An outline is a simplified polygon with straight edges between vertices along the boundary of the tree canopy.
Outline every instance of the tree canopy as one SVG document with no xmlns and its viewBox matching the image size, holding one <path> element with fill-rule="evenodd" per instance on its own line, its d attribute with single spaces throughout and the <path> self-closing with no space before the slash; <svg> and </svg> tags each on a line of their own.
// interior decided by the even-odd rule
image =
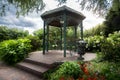
<svg viewBox="0 0 120 80">
<path fill-rule="evenodd" d="M 9 8 L 10 4 L 14 5 L 15 6 L 17 11 L 16 12 L 17 15 L 21 14 L 24 15 L 28 13 L 36 10 L 37 12 L 43 9 L 44 9 L 45 5 L 44 0 L 0 0 L 0 14 L 2 15 L 6 14 L 5 13 Z M 74 0 L 77 1 L 80 5 L 81 9 L 84 9 L 91 10 L 96 13 L 100 15 L 105 15 L 105 14 L 110 8 L 113 4 L 118 5 L 120 4 L 120 0 Z M 54 0 L 59 2 L 59 6 L 60 5 L 67 2 L 69 0 Z"/>
<path fill-rule="evenodd" d="M 119 23 L 120 19 L 120 3 L 116 0 L 114 0 L 114 3 L 108 13 L 106 17 L 106 21 L 104 22 L 107 27 L 106 31 L 105 32 L 107 36 L 109 33 L 113 33 L 115 31 L 119 31 L 120 29 L 120 21 Z"/>
<path fill-rule="evenodd" d="M 79 3 L 82 10 L 86 9 L 87 10 L 92 11 L 97 14 L 99 15 L 103 15 L 109 10 L 110 6 L 111 5 L 113 0 L 74 0 L 77 1 Z M 59 4 L 65 3 L 69 0 L 56 0 L 59 1 Z"/>
<path fill-rule="evenodd" d="M 6 11 L 8 11 L 9 10 L 11 5 L 14 5 L 16 9 L 16 15 L 24 15 L 29 13 L 30 12 L 36 11 L 37 12 L 43 9 L 44 9 L 45 5 L 46 4 L 42 1 L 44 0 L 0 0 L 0 14 L 1 16 L 5 15 Z"/>
<path fill-rule="evenodd" d="M 29 35 L 29 32 L 27 31 L 21 30 L 23 29 L 13 28 L 9 28 L 6 26 L 0 26 L 0 42 L 4 40 L 14 39 L 23 38 Z"/>
<path fill-rule="evenodd" d="M 119 31 L 120 29 L 120 21 L 119 23 L 120 19 L 120 4 L 118 0 L 114 0 L 112 5 L 110 9 L 106 15 L 106 17 L 104 18 L 106 18 L 104 22 L 103 21 L 102 25 L 99 25 L 91 29 L 85 31 L 85 36 L 89 36 L 92 35 L 90 36 L 95 35 L 100 35 L 101 32 L 103 32 L 105 36 L 109 36 L 107 35 L 116 31 Z"/>
</svg>

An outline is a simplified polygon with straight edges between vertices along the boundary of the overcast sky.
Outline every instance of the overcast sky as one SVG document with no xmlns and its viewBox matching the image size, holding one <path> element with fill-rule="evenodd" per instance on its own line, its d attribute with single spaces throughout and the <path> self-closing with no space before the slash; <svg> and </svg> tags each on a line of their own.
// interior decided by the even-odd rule
<svg viewBox="0 0 120 80">
<path fill-rule="evenodd" d="M 30 34 L 31 33 L 35 30 L 39 29 L 43 27 L 43 22 L 40 16 L 43 12 L 48 11 L 50 10 L 58 7 L 57 5 L 58 3 L 54 0 L 45 0 L 43 1 L 47 4 L 46 5 L 45 9 L 41 12 L 38 13 L 38 14 L 35 12 L 28 14 L 30 15 L 25 16 L 21 16 L 18 18 L 16 18 L 15 11 L 14 7 L 12 5 L 9 12 L 7 12 L 6 16 L 2 17 L 0 17 L 0 25 L 5 25 L 9 27 L 16 27 L 21 28 L 27 30 L 29 30 Z M 82 13 L 86 16 L 86 18 L 83 22 L 84 29 L 88 29 L 95 26 L 96 25 L 101 23 L 105 20 L 102 18 L 98 17 L 98 15 L 95 15 L 91 13 L 93 12 L 85 11 L 81 11 L 80 8 L 79 4 L 76 2 L 74 1 L 76 0 L 68 0 L 67 4 L 63 4 L 63 5 L 67 5 L 67 6 L 76 10 Z"/>
</svg>

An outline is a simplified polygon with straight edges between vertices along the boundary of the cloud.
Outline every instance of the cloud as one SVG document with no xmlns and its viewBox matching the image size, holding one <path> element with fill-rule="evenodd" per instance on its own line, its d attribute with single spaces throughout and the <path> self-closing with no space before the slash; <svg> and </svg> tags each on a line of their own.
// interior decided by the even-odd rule
<svg viewBox="0 0 120 80">
<path fill-rule="evenodd" d="M 83 25 L 85 30 L 88 29 L 89 29 L 96 26 L 97 25 L 102 23 L 105 19 L 97 16 L 97 15 L 91 13 L 93 12 L 85 12 L 87 11 L 83 12 L 86 17 L 87 18 L 83 21 Z"/>
<path fill-rule="evenodd" d="M 84 10 L 83 12 L 80 7 L 78 2 L 76 1 L 78 0 L 67 0 L 67 4 L 64 4 L 60 6 L 66 5 L 71 8 L 76 10 L 82 13 L 86 16 L 85 20 L 83 20 L 83 25 L 84 29 L 89 29 L 97 25 L 98 24 L 102 23 L 104 20 L 102 17 L 98 17 L 98 15 L 96 15 L 89 11 Z M 58 7 L 57 4 L 58 3 L 52 0 L 49 2 L 47 1 L 49 0 L 45 0 L 47 4 L 46 8 L 47 6 L 46 10 L 50 10 L 54 8 Z M 50 5 L 53 4 L 55 5 Z"/>
<path fill-rule="evenodd" d="M 36 12 L 30 13 L 29 14 L 25 16 L 21 16 L 18 18 L 16 18 L 16 14 L 15 16 L 16 11 L 14 6 L 12 5 L 11 4 L 10 9 L 6 14 L 6 16 L 0 17 L 0 25 L 5 25 L 9 27 L 13 27 L 22 28 L 26 30 L 29 30 L 30 34 L 31 33 L 35 30 L 39 29 L 43 27 L 43 22 L 40 16 L 43 12 L 51 10 L 52 9 L 59 7 L 57 5 L 58 3 L 54 0 L 48 1 L 50 0 L 44 0 L 46 4 L 46 7 L 44 11 L 42 12 L 40 12 L 37 14 Z M 84 29 L 88 29 L 100 23 L 103 23 L 101 22 L 105 20 L 103 18 L 99 18 L 91 13 L 92 12 L 85 11 L 81 11 L 81 10 L 78 3 L 75 2 L 75 0 L 69 0 L 66 5 L 69 7 L 70 7 L 78 11 L 83 13 L 86 17 L 86 18 L 83 22 Z"/>
<path fill-rule="evenodd" d="M 19 20 L 15 20 L 11 23 L 14 23 L 14 25 L 25 27 L 32 27 L 36 24 L 32 22 L 33 21 L 27 20 L 24 18 L 19 18 Z"/>
<path fill-rule="evenodd" d="M 43 27 L 43 22 L 41 18 L 40 19 L 41 12 L 37 13 L 35 12 L 27 14 L 29 15 L 23 16 L 19 16 L 19 18 L 15 18 L 17 17 L 16 14 L 16 10 L 14 6 L 10 4 L 10 6 L 9 11 L 7 11 L 5 16 L 0 17 L 0 25 L 2 25 L 10 27 L 20 28 L 26 30 L 27 30 L 31 33 L 35 30 L 39 29 Z"/>
<path fill-rule="evenodd" d="M 7 26 L 12 25 L 14 25 L 24 27 L 32 27 L 36 24 L 35 23 L 31 21 L 24 18 L 25 17 L 16 18 L 16 15 L 12 16 L 14 15 L 10 15 L 5 17 L 4 17 L 0 19 L 0 24 L 9 25 Z"/>
</svg>

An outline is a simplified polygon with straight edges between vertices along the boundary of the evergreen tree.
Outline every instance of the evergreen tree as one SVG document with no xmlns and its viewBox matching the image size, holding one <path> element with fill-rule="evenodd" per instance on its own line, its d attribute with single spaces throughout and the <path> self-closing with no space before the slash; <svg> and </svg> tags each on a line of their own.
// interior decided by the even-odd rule
<svg viewBox="0 0 120 80">
<path fill-rule="evenodd" d="M 115 31 L 119 31 L 120 29 L 120 21 L 119 23 L 120 19 L 120 2 L 118 0 L 114 0 L 113 4 L 110 10 L 109 11 L 109 12 L 106 17 L 105 25 L 107 26 L 106 29 L 105 33 L 106 33 L 107 36 L 109 33 L 113 33 Z"/>
</svg>

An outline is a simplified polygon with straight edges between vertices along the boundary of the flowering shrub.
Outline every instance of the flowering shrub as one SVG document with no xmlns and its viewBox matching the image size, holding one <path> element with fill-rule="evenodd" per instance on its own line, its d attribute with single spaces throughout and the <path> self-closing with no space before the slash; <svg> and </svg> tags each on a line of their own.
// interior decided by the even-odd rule
<svg viewBox="0 0 120 80">
<path fill-rule="evenodd" d="M 84 39 L 87 43 L 86 48 L 87 51 L 101 51 L 100 47 L 102 40 L 103 42 L 104 36 L 94 35 L 96 36 L 91 36 Z"/>
<path fill-rule="evenodd" d="M 103 55 L 103 59 L 111 62 L 112 61 L 116 62 L 120 61 L 120 31 L 118 32 L 114 32 L 113 34 L 109 34 L 109 35 L 105 40 L 104 38 L 104 42 L 101 43 L 101 51 Z"/>
<path fill-rule="evenodd" d="M 62 64 L 59 68 L 59 70 L 58 68 L 55 72 L 51 73 L 49 78 L 47 79 L 50 80 L 105 80 L 106 76 L 105 78 L 104 74 L 102 74 L 95 69 L 94 71 L 94 66 L 96 66 L 96 64 L 93 66 L 92 64 L 94 63 L 86 62 L 66 62 Z"/>
<path fill-rule="evenodd" d="M 58 68 L 53 72 L 53 71 L 48 74 L 47 73 L 47 78 L 44 80 L 120 80 L 120 63 L 108 62 L 106 62 L 106 61 L 97 63 L 93 61 L 89 62 L 66 62 L 64 63 Z M 76 76 L 73 75 L 75 74 Z"/>
<path fill-rule="evenodd" d="M 89 62 L 86 62 L 82 63 L 78 62 L 79 66 L 80 64 L 80 69 L 82 70 L 84 74 L 81 76 L 79 76 L 78 80 L 105 80 L 105 76 L 102 75 L 97 73 L 95 70 L 90 67 L 91 66 L 93 65 Z M 74 79 L 73 78 L 73 80 L 74 80 Z"/>
<path fill-rule="evenodd" d="M 94 73 L 95 73 L 98 78 L 95 80 L 120 80 L 120 75 L 119 77 L 120 73 L 120 63 L 118 63 L 103 61 L 105 62 L 98 62 L 100 63 L 93 62 L 89 63 L 91 64 L 86 67 L 89 69 L 89 70 L 91 74 Z"/>
</svg>

